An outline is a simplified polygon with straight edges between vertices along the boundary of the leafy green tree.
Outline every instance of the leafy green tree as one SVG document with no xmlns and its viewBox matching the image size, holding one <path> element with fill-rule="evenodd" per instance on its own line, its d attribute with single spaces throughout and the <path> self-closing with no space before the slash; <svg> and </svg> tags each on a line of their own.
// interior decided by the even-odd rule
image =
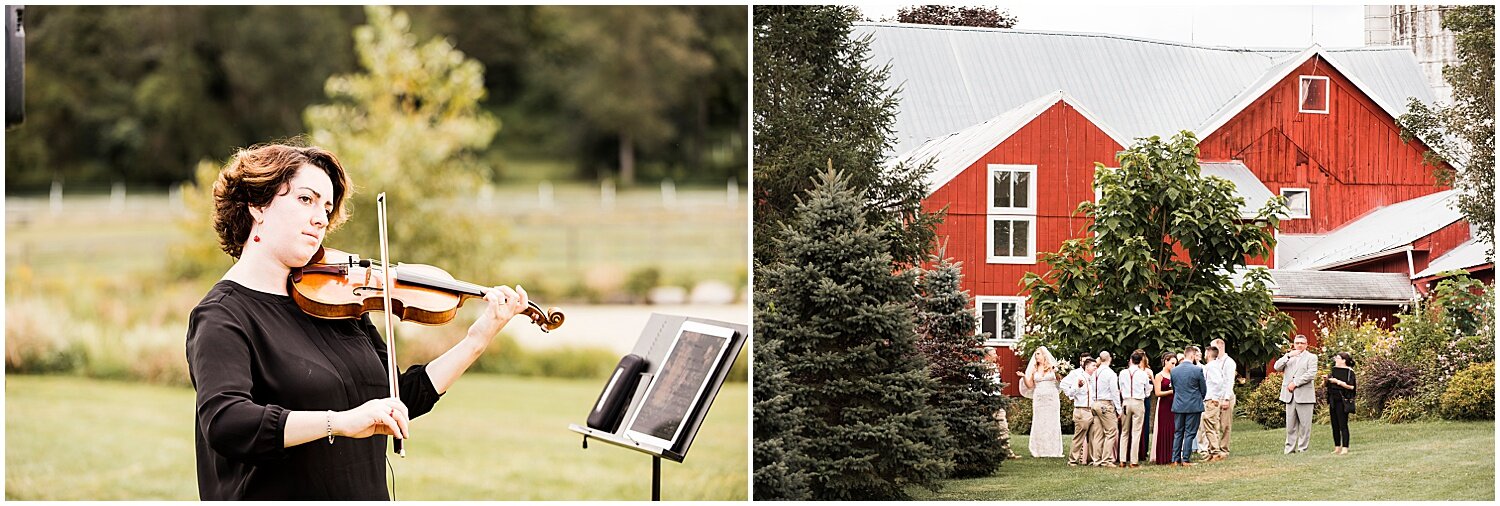
<svg viewBox="0 0 1500 506">
<path fill-rule="evenodd" d="M 1008 398 L 1000 394 L 1000 387 L 990 379 L 992 371 L 983 351 L 984 334 L 976 334 L 976 323 L 969 296 L 959 287 L 962 275 L 959 265 L 945 259 L 924 273 L 920 281 L 917 315 L 918 346 L 928 363 L 936 388 L 928 403 L 943 420 L 949 436 L 948 445 L 953 451 L 953 476 L 961 478 L 987 476 L 993 473 L 1008 456 L 1001 443 L 994 414 L 1008 405 Z"/>
<path fill-rule="evenodd" d="M 755 262 L 772 263 L 781 256 L 775 239 L 783 233 L 782 224 L 791 220 L 799 196 L 809 190 L 818 172 L 829 166 L 844 173 L 851 187 L 865 192 L 865 220 L 878 231 L 898 264 L 912 265 L 925 260 L 932 245 L 939 216 L 922 212 L 920 205 L 926 194 L 924 175 L 930 171 L 930 165 L 883 166 L 887 151 L 893 147 L 891 136 L 897 108 L 897 92 L 886 87 L 889 67 L 870 67 L 869 37 L 852 38 L 852 23 L 860 18 L 857 8 L 847 6 L 801 6 L 781 5 L 754 7 L 754 206 Z"/>
<path fill-rule="evenodd" d="M 584 123 L 615 138 L 618 146 L 618 176 L 623 184 L 632 184 L 636 175 L 636 152 L 639 147 L 657 147 L 678 135 L 671 116 L 675 105 L 712 71 L 713 57 L 704 47 L 705 36 L 689 8 L 677 6 L 650 7 L 630 6 L 548 6 L 539 8 L 538 17 L 553 44 L 536 62 L 543 84 L 555 88 L 560 104 Z"/>
<path fill-rule="evenodd" d="M 1013 28 L 1018 20 L 1014 15 L 994 7 L 975 6 L 927 5 L 899 7 L 895 21 L 902 23 L 1001 28 Z"/>
<path fill-rule="evenodd" d="M 1057 253 L 1044 253 L 1041 258 L 1050 268 L 1045 274 L 1027 273 L 1021 281 L 1031 293 L 1031 318 L 1020 348 L 1030 351 L 1044 344 L 1058 356 L 1076 356 L 1078 352 L 1108 350 L 1115 356 L 1125 356 L 1138 347 L 1150 356 L 1223 337 L 1231 354 L 1243 364 L 1261 363 L 1277 355 L 1292 327 L 1291 319 L 1274 308 L 1268 286 L 1269 275 L 1263 268 L 1248 271 L 1237 287 L 1231 273 L 1246 266 L 1247 259 L 1270 254 L 1284 201 L 1270 201 L 1252 220 L 1242 221 L 1237 214 L 1243 200 L 1236 196 L 1232 182 L 1200 174 L 1195 136 L 1186 131 L 1165 142 L 1156 137 L 1140 140 L 1117 157 L 1120 167 L 1112 170 L 1096 163 L 1096 186 L 1102 190 L 1101 201 L 1081 203 L 1079 211 L 1091 219 L 1087 229 L 1094 237 L 1066 240 Z"/>
<path fill-rule="evenodd" d="M 1454 33 L 1458 63 L 1444 66 L 1443 75 L 1453 91 L 1453 105 L 1431 107 L 1414 99 L 1409 101 L 1409 112 L 1400 117 L 1401 136 L 1408 141 L 1418 137 L 1433 149 L 1426 154 L 1427 162 L 1437 169 L 1438 185 L 1452 186 L 1460 191 L 1458 207 L 1475 229 L 1476 235 L 1488 244 L 1490 253 L 1494 251 L 1495 143 L 1495 36 L 1495 5 L 1474 5 L 1454 7 L 1443 12 L 1442 26 Z"/>
<path fill-rule="evenodd" d="M 368 24 L 354 29 L 355 45 L 362 72 L 329 77 L 326 88 L 332 103 L 308 107 L 305 116 L 312 143 L 336 152 L 361 194 L 350 201 L 351 219 L 332 239 L 331 246 L 371 257 L 379 254 L 375 193 L 387 193 L 388 227 L 393 259 L 413 263 L 439 263 L 460 279 L 499 279 L 499 261 L 508 251 L 505 225 L 484 218 L 473 210 L 477 188 L 486 183 L 487 170 L 473 156 L 487 146 L 499 128 L 499 122 L 479 107 L 485 95 L 482 66 L 439 38 L 422 42 L 410 33 L 408 17 L 387 7 L 366 7 Z"/>
<path fill-rule="evenodd" d="M 352 69 L 354 56 L 346 38 L 360 11 L 348 7 L 204 6 L 35 6 L 28 8 L 27 121 L 7 133 L 6 180 L 10 190 L 38 190 L 58 178 L 71 185 L 99 186 L 119 181 L 135 184 L 164 185 L 192 178 L 194 164 L 201 159 L 228 155 L 231 148 L 301 133 L 300 110 L 322 95 L 321 82 L 334 72 Z"/>
<path fill-rule="evenodd" d="M 934 384 L 918 349 L 911 304 L 916 295 L 913 271 L 894 272 L 888 248 L 864 220 L 866 197 L 833 171 L 824 173 L 775 240 L 783 253 L 779 261 L 766 265 L 757 280 L 756 317 L 759 343 L 770 342 L 786 372 L 782 392 L 757 391 L 757 402 L 764 403 L 783 393 L 802 413 L 788 414 L 780 434 L 791 432 L 805 436 L 796 447 L 785 448 L 806 461 L 811 500 L 906 499 L 908 485 L 932 486 L 951 469 L 951 450 L 945 446 L 946 428 L 927 403 Z M 755 437 L 764 444 L 766 435 L 757 428 Z"/>
</svg>

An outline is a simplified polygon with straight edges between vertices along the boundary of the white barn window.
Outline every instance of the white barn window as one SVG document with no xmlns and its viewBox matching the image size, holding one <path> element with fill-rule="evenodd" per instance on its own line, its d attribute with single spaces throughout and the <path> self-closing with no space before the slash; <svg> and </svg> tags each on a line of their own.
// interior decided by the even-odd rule
<svg viewBox="0 0 1500 506">
<path fill-rule="evenodd" d="M 1288 213 L 1288 218 L 1297 219 L 1303 219 L 1310 218 L 1310 190 L 1305 188 L 1282 188 L 1279 193 L 1287 199 Z"/>
<path fill-rule="evenodd" d="M 987 214 L 986 225 L 987 263 L 1035 264 L 1036 246 L 1037 181 L 1035 165 L 1021 165 L 989 164 L 988 168 L 987 191 Z"/>
<path fill-rule="evenodd" d="M 1013 346 L 1024 332 L 1026 297 L 1014 296 L 976 296 L 975 305 L 980 322 L 980 332 L 990 333 L 985 346 Z"/>
<path fill-rule="evenodd" d="M 1299 76 L 1299 113 L 1318 113 L 1327 114 L 1329 110 L 1329 78 L 1322 76 Z"/>
</svg>

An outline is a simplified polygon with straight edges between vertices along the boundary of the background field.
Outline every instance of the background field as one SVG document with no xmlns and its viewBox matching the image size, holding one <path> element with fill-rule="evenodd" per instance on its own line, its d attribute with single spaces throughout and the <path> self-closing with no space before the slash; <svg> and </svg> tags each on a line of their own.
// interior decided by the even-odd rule
<svg viewBox="0 0 1500 506">
<path fill-rule="evenodd" d="M 1333 456 L 1329 425 L 1315 425 L 1308 452 L 1284 456 L 1285 429 L 1262 429 L 1247 419 L 1235 420 L 1230 458 L 1223 462 L 1180 468 L 1144 464 L 1138 469 L 1067 467 L 1065 458 L 1029 458 L 1029 436 L 1013 435 L 1012 446 L 1025 458 L 1005 462 L 995 475 L 984 478 L 946 481 L 937 494 L 922 488 L 910 490 L 917 499 L 1002 500 L 1118 500 L 1180 501 L 1443 500 L 1493 501 L 1495 497 L 1495 422 L 1425 422 L 1406 424 L 1390 424 L 1378 421 L 1352 421 L 1350 455 Z"/>
<path fill-rule="evenodd" d="M 460 380 L 431 413 L 414 421 L 407 459 L 394 458 L 396 495 L 403 500 L 646 500 L 650 498 L 650 457 L 597 442 L 582 450 L 581 437 L 566 428 L 571 423 L 582 423 L 601 386 L 598 381 L 469 375 Z M 77 378 L 15 375 L 7 377 L 6 498 L 15 500 L 146 499 L 193 500 L 197 498 L 192 430 L 193 398 L 192 389 Z M 745 383 L 728 383 L 721 391 L 684 463 L 663 462 L 662 497 L 668 500 L 742 500 L 747 497 L 748 439 L 747 389 Z"/>
</svg>

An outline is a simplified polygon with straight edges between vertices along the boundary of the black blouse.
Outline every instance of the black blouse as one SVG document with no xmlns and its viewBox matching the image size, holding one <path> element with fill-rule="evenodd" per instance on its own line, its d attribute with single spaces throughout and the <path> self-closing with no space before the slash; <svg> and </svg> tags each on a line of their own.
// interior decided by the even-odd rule
<svg viewBox="0 0 1500 506">
<path fill-rule="evenodd" d="M 325 320 L 305 315 L 290 297 L 265 293 L 225 280 L 218 282 L 191 312 L 186 343 L 188 364 L 196 395 L 195 439 L 200 497 L 205 500 L 250 499 L 388 499 L 385 477 L 386 435 L 358 439 L 336 438 L 332 445 L 323 437 L 289 448 L 283 448 L 285 424 L 290 411 L 340 411 L 354 408 L 372 399 L 389 397 L 385 343 L 367 316 L 357 320 Z M 440 397 L 422 366 L 417 364 L 400 375 L 400 396 L 413 418 L 429 412 Z"/>
<path fill-rule="evenodd" d="M 1355 397 L 1355 391 L 1352 387 L 1357 387 L 1353 368 L 1333 367 L 1330 372 L 1329 379 L 1337 379 L 1347 384 L 1352 388 L 1345 388 L 1330 381 L 1327 384 L 1327 392 L 1330 402 L 1337 400 L 1351 399 Z"/>
</svg>

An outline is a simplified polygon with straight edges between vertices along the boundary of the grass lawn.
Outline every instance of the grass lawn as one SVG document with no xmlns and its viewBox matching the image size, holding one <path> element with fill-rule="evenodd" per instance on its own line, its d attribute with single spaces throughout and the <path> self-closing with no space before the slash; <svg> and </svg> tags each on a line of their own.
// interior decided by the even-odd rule
<svg viewBox="0 0 1500 506">
<path fill-rule="evenodd" d="M 582 424 L 601 387 L 601 381 L 522 378 L 476 374 L 461 379 L 431 413 L 414 421 L 405 460 L 393 456 L 396 497 L 405 500 L 595 500 L 606 499 L 649 500 L 651 460 L 647 455 L 597 442 L 582 450 L 580 436 L 566 429 L 570 423 Z M 192 427 L 193 397 L 192 389 L 56 376 L 6 375 L 6 498 L 25 500 L 197 499 Z M 720 392 L 684 464 L 663 462 L 662 497 L 669 500 L 745 500 L 748 486 L 748 389 L 745 383 L 728 383 Z"/>
<path fill-rule="evenodd" d="M 1246 418 L 1235 421 L 1230 459 L 1183 469 L 1145 464 L 1135 469 L 1067 467 L 1065 458 L 1030 459 L 1027 436 L 1013 435 L 1012 445 L 1024 458 L 1006 462 L 995 475 L 984 478 L 945 481 L 937 494 L 921 488 L 910 491 L 918 499 L 1075 500 L 1135 500 L 1176 501 L 1194 497 L 1198 500 L 1495 500 L 1495 422 L 1431 422 L 1393 425 L 1371 420 L 1351 423 L 1351 454 L 1340 456 L 1331 455 L 1331 427 L 1315 425 L 1308 452 L 1283 456 L 1284 429 L 1263 430 Z M 1065 449 L 1071 436 L 1064 436 Z"/>
</svg>

